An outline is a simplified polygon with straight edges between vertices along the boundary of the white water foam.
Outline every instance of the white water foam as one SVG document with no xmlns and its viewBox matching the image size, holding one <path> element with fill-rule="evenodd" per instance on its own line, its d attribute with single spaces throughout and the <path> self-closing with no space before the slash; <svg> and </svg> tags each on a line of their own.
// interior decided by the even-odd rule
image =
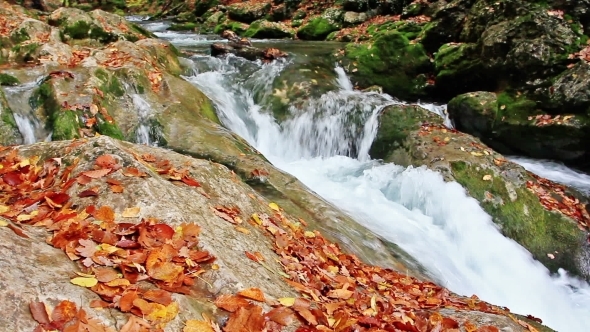
<svg viewBox="0 0 590 332">
<path fill-rule="evenodd" d="M 132 97 L 133 104 L 138 116 L 139 122 L 138 126 L 136 130 L 135 136 L 136 143 L 141 144 L 150 145 L 154 145 L 158 142 L 154 142 L 151 138 L 150 133 L 151 128 L 150 127 L 149 122 L 151 115 L 151 108 L 148 102 L 144 99 L 138 94 L 133 94 Z"/>
<path fill-rule="evenodd" d="M 41 141 L 51 141 L 51 133 L 46 130 L 36 114 L 30 103 L 30 98 L 35 87 L 37 87 L 42 78 L 40 78 L 35 81 L 28 82 L 17 86 L 4 88 L 5 94 L 13 112 L 14 118 L 20 133 L 23 138 L 23 144 L 32 144 Z"/>
<path fill-rule="evenodd" d="M 374 137 L 379 111 L 384 105 L 397 102 L 390 96 L 352 91 L 339 72 L 338 79 L 341 91 L 330 92 L 318 99 L 310 102 L 311 109 L 291 109 L 293 118 L 280 125 L 253 100 L 251 91 L 269 86 L 285 65 L 281 63 L 262 65 L 246 79 L 240 74 L 239 60 L 199 57 L 197 68 L 210 68 L 197 73 L 188 79 L 199 87 L 213 100 L 224 124 L 246 139 L 276 165 L 294 175 L 319 194 L 353 216 L 355 220 L 385 239 L 399 245 L 427 268 L 431 276 L 441 284 L 460 294 L 469 295 L 476 294 L 484 300 L 508 307 L 515 312 L 534 315 L 543 319 L 544 323 L 560 331 L 570 332 L 586 332 L 590 330 L 590 286 L 564 274 L 552 278 L 545 267 L 533 260 L 530 254 L 515 242 L 502 236 L 490 219 L 474 199 L 468 197 L 462 187 L 456 183 L 445 183 L 439 174 L 423 168 L 404 168 L 391 164 L 384 165 L 369 159 L 366 153 Z M 364 128 L 351 128 L 350 116 L 364 124 Z M 347 156 L 356 145 L 358 160 Z"/>
</svg>

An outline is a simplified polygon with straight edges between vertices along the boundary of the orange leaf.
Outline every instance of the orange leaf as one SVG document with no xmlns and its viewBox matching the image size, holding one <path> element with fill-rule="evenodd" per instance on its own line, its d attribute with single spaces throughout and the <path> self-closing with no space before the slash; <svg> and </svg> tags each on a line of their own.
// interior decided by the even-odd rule
<svg viewBox="0 0 590 332">
<path fill-rule="evenodd" d="M 272 321 L 284 326 L 290 325 L 294 318 L 292 310 L 288 308 L 284 307 L 279 307 L 272 310 L 266 314 L 266 317 Z"/>
<path fill-rule="evenodd" d="M 117 160 L 112 156 L 114 155 L 106 154 L 108 155 L 103 155 L 98 157 L 95 162 L 95 163 L 98 167 L 106 169 L 107 168 L 113 169 L 116 168 L 117 162 Z"/>
<path fill-rule="evenodd" d="M 214 331 L 210 324 L 206 322 L 197 320 L 187 320 L 183 329 L 183 332 L 214 332 Z"/>
<path fill-rule="evenodd" d="M 113 209 L 108 206 L 102 206 L 94 213 L 94 217 L 99 220 L 101 221 L 108 222 L 114 222 L 115 218 L 115 214 Z"/>
<path fill-rule="evenodd" d="M 77 315 L 78 311 L 76 304 L 68 300 L 64 300 L 59 303 L 52 312 L 51 317 L 53 323 L 61 327 L 66 323 L 72 320 Z"/>
<path fill-rule="evenodd" d="M 497 327 L 488 325 L 486 326 L 482 326 L 477 329 L 477 332 L 499 332 L 499 329 Z"/>
<path fill-rule="evenodd" d="M 265 298 L 263 292 L 258 288 L 249 288 L 238 292 L 238 295 L 260 302 L 265 302 Z"/>
<path fill-rule="evenodd" d="M 49 318 L 47 313 L 45 304 L 42 302 L 32 302 L 29 304 L 29 308 L 34 320 L 41 324 L 49 324 L 50 322 Z"/>
<path fill-rule="evenodd" d="M 196 187 L 200 187 L 201 186 L 199 182 L 198 182 L 192 178 L 187 176 L 185 176 L 182 178 L 182 182 L 190 186 Z"/>
<path fill-rule="evenodd" d="M 250 308 L 240 307 L 237 312 L 234 312 L 230 317 L 224 329 L 225 332 L 231 332 L 262 331 L 264 326 L 264 318 L 262 315 L 262 308 L 258 306 L 251 306 Z"/>
<path fill-rule="evenodd" d="M 346 300 L 350 298 L 353 294 L 354 292 L 349 290 L 341 289 L 336 289 L 328 292 L 327 296 L 333 298 L 342 299 Z"/>
<path fill-rule="evenodd" d="M 141 171 L 137 168 L 133 167 L 128 167 L 124 169 L 123 170 L 123 175 L 129 177 L 146 177 L 147 175 L 146 173 Z"/>
<path fill-rule="evenodd" d="M 241 307 L 246 307 L 252 304 L 244 298 L 233 295 L 220 295 L 214 302 L 216 306 L 227 311 L 231 312 L 235 312 Z"/>
<path fill-rule="evenodd" d="M 148 300 L 154 302 L 161 304 L 165 306 L 168 306 L 172 301 L 171 293 L 167 291 L 158 289 L 147 290 L 143 295 L 143 297 Z"/>
<path fill-rule="evenodd" d="M 113 193 L 122 193 L 124 191 L 124 187 L 123 187 L 120 185 L 111 185 L 110 188 Z"/>
<path fill-rule="evenodd" d="M 128 322 L 121 328 L 120 332 L 148 332 L 152 331 L 151 326 L 149 323 L 142 319 L 136 316 L 130 316 Z"/>
<path fill-rule="evenodd" d="M 90 178 L 95 179 L 101 178 L 110 173 L 111 171 L 111 169 L 98 169 L 100 170 L 96 170 L 84 172 L 81 174 Z"/>
</svg>

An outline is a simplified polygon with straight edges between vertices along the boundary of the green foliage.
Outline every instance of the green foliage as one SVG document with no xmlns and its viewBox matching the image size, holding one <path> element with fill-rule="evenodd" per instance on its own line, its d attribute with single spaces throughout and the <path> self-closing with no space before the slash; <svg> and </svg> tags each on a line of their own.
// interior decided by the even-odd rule
<svg viewBox="0 0 590 332">
<path fill-rule="evenodd" d="M 27 31 L 23 28 L 21 28 L 21 29 L 14 32 L 12 34 L 10 37 L 11 41 L 15 44 L 18 44 L 30 39 L 30 37 Z"/>
<path fill-rule="evenodd" d="M 121 130 L 116 124 L 112 123 L 110 123 L 103 118 L 102 115 L 98 114 L 97 117 L 98 118 L 97 125 L 98 129 L 97 131 L 102 135 L 104 135 L 112 137 L 120 140 L 124 140 L 124 136 Z"/>
<path fill-rule="evenodd" d="M 58 110 L 51 113 L 49 120 L 50 120 L 50 126 L 52 130 L 52 140 L 67 140 L 80 137 L 79 131 L 80 127 L 80 124 L 78 120 L 77 112 L 68 110 Z"/>
</svg>

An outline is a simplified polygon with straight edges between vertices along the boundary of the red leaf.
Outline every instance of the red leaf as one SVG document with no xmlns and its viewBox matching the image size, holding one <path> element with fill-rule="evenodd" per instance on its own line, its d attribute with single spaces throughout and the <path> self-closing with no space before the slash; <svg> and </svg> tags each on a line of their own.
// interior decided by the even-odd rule
<svg viewBox="0 0 590 332">
<path fill-rule="evenodd" d="M 20 176 L 20 173 L 15 171 L 11 172 L 10 172 L 3 175 L 3 179 L 5 183 L 9 185 L 14 187 L 15 186 L 20 185 L 23 181 Z"/>
<path fill-rule="evenodd" d="M 192 178 L 187 176 L 185 176 L 182 178 L 182 182 L 190 186 L 196 187 L 200 187 L 201 186 L 199 182 L 198 182 Z"/>
<path fill-rule="evenodd" d="M 98 193 L 93 190 L 84 190 L 77 195 L 82 198 L 88 197 L 91 197 L 98 196 Z"/>
</svg>

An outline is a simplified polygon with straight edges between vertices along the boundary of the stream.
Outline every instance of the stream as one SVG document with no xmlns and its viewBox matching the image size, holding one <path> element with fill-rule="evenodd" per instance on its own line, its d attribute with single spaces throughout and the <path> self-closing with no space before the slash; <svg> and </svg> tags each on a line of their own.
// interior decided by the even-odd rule
<svg viewBox="0 0 590 332">
<path fill-rule="evenodd" d="M 202 90 L 213 102 L 220 119 L 225 126 L 245 139 L 277 167 L 295 176 L 312 190 L 350 215 L 353 219 L 373 232 L 385 241 L 398 245 L 422 265 L 433 280 L 457 293 L 468 296 L 476 294 L 480 299 L 509 308 L 513 312 L 541 318 L 546 325 L 560 332 L 590 332 L 590 285 L 568 275 L 565 270 L 554 276 L 517 243 L 501 235 L 490 218 L 458 183 L 445 183 L 440 175 L 425 168 L 403 167 L 370 159 L 369 150 L 377 131 L 379 112 L 388 105 L 405 103 L 392 96 L 375 92 L 356 91 L 345 73 L 337 64 L 329 64 L 332 77 L 326 78 L 335 88 L 288 109 L 288 118 L 278 122 L 267 109 L 269 98 L 277 92 L 271 84 L 286 68 L 303 64 L 312 59 L 325 57 L 335 50 L 338 44 L 274 40 L 254 40 L 254 46 L 265 47 L 272 46 L 293 54 L 291 59 L 265 64 L 231 56 L 221 59 L 207 55 L 210 44 L 219 41 L 218 37 L 167 31 L 168 23 L 135 20 L 178 47 L 195 54 L 189 58 L 193 70 L 183 77 Z M 29 105 L 15 105 L 29 99 L 24 95 L 33 87 L 4 88 L 26 143 L 45 140 L 50 133 L 44 132 Z M 549 179 L 551 169 L 564 176 L 558 180 L 588 193 L 590 186 L 590 177 L 560 166 L 514 157 L 513 160 Z M 140 129 L 137 133 L 137 142 L 150 145 L 148 104 L 135 94 L 132 101 L 140 116 Z M 425 108 L 445 117 L 445 105 L 421 104 Z"/>
</svg>

